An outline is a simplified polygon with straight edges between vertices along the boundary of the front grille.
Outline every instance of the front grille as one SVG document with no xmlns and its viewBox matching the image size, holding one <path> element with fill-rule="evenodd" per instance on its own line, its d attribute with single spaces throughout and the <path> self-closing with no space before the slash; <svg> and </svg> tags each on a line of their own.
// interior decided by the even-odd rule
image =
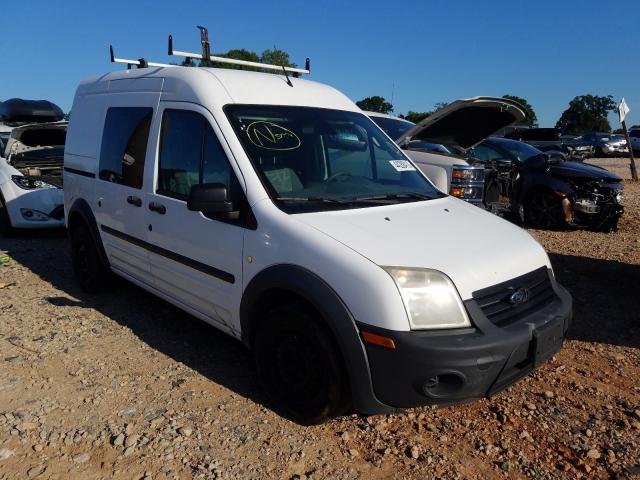
<svg viewBox="0 0 640 480">
<path fill-rule="evenodd" d="M 493 323 L 499 326 L 506 326 L 521 319 L 545 306 L 556 297 L 552 287 L 547 267 L 542 267 L 531 272 L 503 283 L 474 292 L 472 296 L 487 318 Z M 521 289 L 525 289 L 529 292 L 527 300 L 521 303 L 514 303 L 510 300 L 512 295 Z"/>
</svg>

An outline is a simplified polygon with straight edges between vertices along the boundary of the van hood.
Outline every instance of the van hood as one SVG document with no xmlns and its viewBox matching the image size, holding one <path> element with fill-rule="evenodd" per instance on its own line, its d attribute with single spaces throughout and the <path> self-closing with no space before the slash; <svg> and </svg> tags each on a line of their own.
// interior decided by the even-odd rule
<svg viewBox="0 0 640 480">
<path fill-rule="evenodd" d="M 521 122 L 528 117 L 524 109 L 519 103 L 508 99 L 492 97 L 475 97 L 455 101 L 421 121 L 396 140 L 397 144 L 402 146 L 413 140 L 420 140 L 443 144 L 453 144 L 468 149 L 500 130 L 516 122 Z"/>
<path fill-rule="evenodd" d="M 463 300 L 471 299 L 473 292 L 514 278 L 550 264 L 544 249 L 523 229 L 463 201 L 450 197 L 440 199 L 351 210 L 307 213 L 294 215 L 297 219 L 345 245 L 380 266 L 391 266 L 436 269 L 448 275 L 456 286 Z"/>
</svg>

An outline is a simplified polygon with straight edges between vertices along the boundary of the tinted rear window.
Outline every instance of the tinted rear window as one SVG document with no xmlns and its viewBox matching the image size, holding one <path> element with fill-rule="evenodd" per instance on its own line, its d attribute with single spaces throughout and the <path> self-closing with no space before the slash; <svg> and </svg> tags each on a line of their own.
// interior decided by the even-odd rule
<svg viewBox="0 0 640 480">
<path fill-rule="evenodd" d="M 145 107 L 114 107 L 108 109 L 103 134 L 99 164 L 99 179 L 125 185 L 138 189 L 142 187 L 145 156 L 153 109 Z"/>
</svg>

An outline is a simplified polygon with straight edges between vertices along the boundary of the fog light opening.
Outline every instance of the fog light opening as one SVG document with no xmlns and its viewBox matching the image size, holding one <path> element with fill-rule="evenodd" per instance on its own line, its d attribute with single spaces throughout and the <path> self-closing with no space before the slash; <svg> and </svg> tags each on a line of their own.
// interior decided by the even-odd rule
<svg viewBox="0 0 640 480">
<path fill-rule="evenodd" d="M 444 398 L 453 396 L 457 392 L 462 389 L 466 381 L 463 375 L 459 373 L 441 373 L 427 378 L 423 384 L 423 390 L 426 395 L 431 397 Z"/>
</svg>

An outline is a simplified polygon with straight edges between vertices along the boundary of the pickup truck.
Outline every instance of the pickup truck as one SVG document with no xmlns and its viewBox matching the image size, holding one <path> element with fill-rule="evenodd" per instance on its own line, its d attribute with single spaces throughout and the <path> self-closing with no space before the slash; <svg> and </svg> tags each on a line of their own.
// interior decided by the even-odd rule
<svg viewBox="0 0 640 480">
<path fill-rule="evenodd" d="M 526 117 L 525 110 L 517 103 L 507 99 L 488 97 L 475 97 L 467 99 L 458 100 L 426 118 L 417 124 L 396 117 L 375 112 L 364 112 L 395 141 L 416 164 L 421 171 L 442 191 L 473 204 L 480 205 L 484 202 L 484 166 L 471 157 L 466 157 L 465 152 L 494 133 L 514 123 L 523 121 Z"/>
</svg>

